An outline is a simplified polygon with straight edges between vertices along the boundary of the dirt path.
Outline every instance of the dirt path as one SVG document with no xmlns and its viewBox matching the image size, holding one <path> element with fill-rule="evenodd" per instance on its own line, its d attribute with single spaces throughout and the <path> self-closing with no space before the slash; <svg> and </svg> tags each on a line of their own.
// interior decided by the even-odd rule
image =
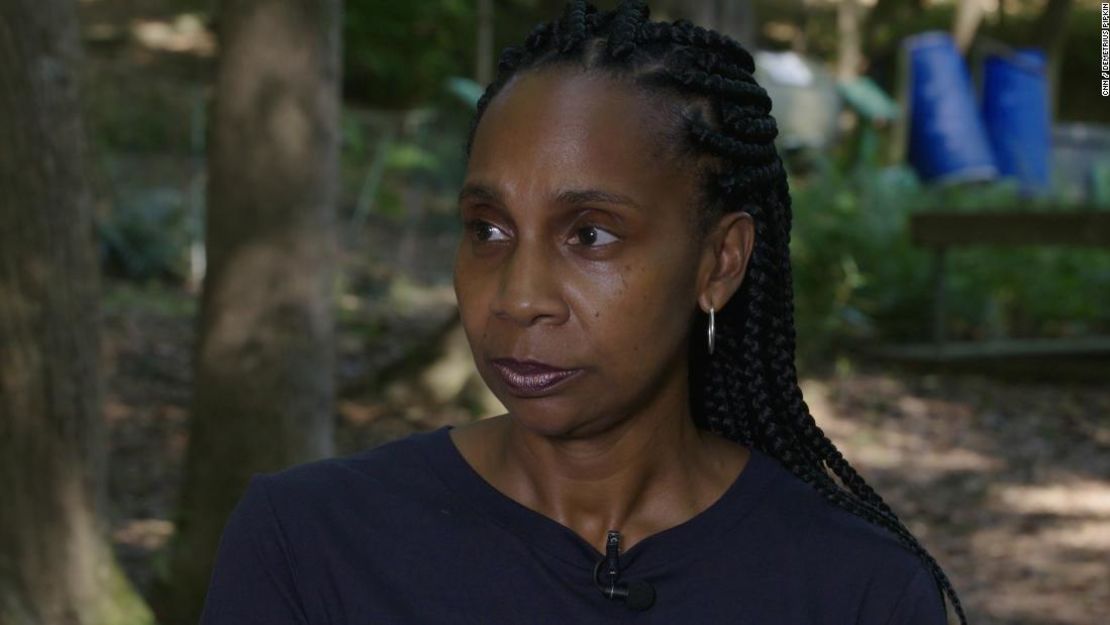
<svg viewBox="0 0 1110 625">
<path fill-rule="evenodd" d="M 804 392 L 817 421 L 857 469 L 894 508 L 949 575 L 974 624 L 1045 624 L 1090 625 L 1107 622 L 1110 604 L 1110 391 L 1091 387 L 1035 386 L 964 377 L 903 377 L 879 372 L 859 373 L 805 381 Z"/>
</svg>

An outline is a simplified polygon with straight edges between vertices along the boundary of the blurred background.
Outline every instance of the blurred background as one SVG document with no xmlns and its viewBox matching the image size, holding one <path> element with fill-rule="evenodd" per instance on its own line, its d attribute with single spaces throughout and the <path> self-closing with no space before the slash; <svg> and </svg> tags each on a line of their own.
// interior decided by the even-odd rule
<svg viewBox="0 0 1110 625">
<path fill-rule="evenodd" d="M 0 488 L 0 623 L 196 623 L 222 526 L 250 476 L 322 457 L 353 453 L 405 435 L 504 412 L 478 377 L 455 308 L 450 272 L 461 227 L 453 213 L 464 170 L 462 144 L 476 101 L 493 75 L 498 51 L 563 10 L 558 0 L 226 0 L 6 0 L 0 11 Z M 1100 68 L 1101 3 L 1079 0 L 655 0 L 653 19 L 687 19 L 733 36 L 755 54 L 758 79 L 772 95 L 793 201 L 799 359 L 805 396 L 819 424 L 946 569 L 974 624 L 1082 624 L 1106 623 L 1110 602 L 1110 111 Z"/>
</svg>

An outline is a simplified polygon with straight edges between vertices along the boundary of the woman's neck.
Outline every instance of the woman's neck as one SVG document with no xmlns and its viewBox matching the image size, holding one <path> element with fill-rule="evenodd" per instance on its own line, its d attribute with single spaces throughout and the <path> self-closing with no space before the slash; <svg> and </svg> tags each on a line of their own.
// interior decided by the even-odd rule
<svg viewBox="0 0 1110 625">
<path fill-rule="evenodd" d="M 677 409 L 669 413 L 659 410 L 622 421 L 601 431 L 576 437 L 550 437 L 525 429 L 508 414 L 498 417 L 490 451 L 490 482 L 516 501 L 565 525 L 603 552 L 606 530 L 621 530 L 624 550 L 643 538 L 686 521 L 714 503 L 733 482 L 747 461 L 747 448 L 697 428 L 688 412 Z"/>
</svg>

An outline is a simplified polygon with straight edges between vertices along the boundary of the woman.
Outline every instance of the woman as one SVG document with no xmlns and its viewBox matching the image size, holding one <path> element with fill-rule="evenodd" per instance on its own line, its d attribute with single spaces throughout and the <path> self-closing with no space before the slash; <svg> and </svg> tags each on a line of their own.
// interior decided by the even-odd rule
<svg viewBox="0 0 1110 625">
<path fill-rule="evenodd" d="M 652 23 L 642 2 L 625 2 L 609 13 L 578 0 L 556 22 L 539 24 L 522 46 L 504 50 L 495 80 L 482 97 L 466 144 L 467 176 L 458 200 L 464 231 L 456 256 L 455 285 L 460 314 L 480 374 L 510 412 L 468 425 L 419 433 L 361 453 L 254 476 L 224 531 L 202 623 L 557 623 L 944 624 L 947 592 L 962 623 L 967 621 L 944 572 L 814 423 L 799 391 L 794 363 L 793 306 L 788 245 L 791 214 L 786 176 L 772 141 L 777 132 L 767 93 L 755 83 L 752 56 L 730 39 L 686 22 Z"/>
</svg>

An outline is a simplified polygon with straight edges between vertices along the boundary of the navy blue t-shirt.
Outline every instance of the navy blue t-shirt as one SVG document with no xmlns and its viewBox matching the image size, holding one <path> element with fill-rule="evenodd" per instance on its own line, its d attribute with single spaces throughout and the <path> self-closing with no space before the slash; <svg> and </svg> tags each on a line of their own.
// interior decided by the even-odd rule
<svg viewBox="0 0 1110 625">
<path fill-rule="evenodd" d="M 657 599 L 649 609 L 638 612 L 605 597 L 593 581 L 593 570 L 603 554 L 574 531 L 502 494 L 481 476 L 457 450 L 446 427 L 415 434 L 349 456 L 310 462 L 274 473 L 254 475 L 224 527 L 200 625 L 574 624 L 589 623 L 776 625 L 818 624 L 841 625 L 946 625 L 943 597 L 927 567 L 889 532 L 829 503 L 772 457 L 754 448 L 748 464 L 719 500 L 688 521 L 645 538 L 620 555 L 621 581 L 642 580 L 654 585 Z"/>
</svg>

